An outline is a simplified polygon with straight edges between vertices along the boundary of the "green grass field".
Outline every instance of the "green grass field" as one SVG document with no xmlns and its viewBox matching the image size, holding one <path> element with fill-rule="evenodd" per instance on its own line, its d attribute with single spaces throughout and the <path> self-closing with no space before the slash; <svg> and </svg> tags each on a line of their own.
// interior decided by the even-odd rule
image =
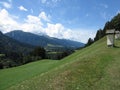
<svg viewBox="0 0 120 90">
<path fill-rule="evenodd" d="M 103 38 L 90 46 L 81 50 L 76 51 L 76 52 L 69 56 L 59 61 L 53 60 L 45 60 L 34 62 L 21 66 L 8 69 L 0 70 L 0 90 L 120 90 L 120 40 L 118 40 L 117 39 L 116 44 L 118 47 L 114 48 L 107 47 L 106 42 L 106 38 Z"/>
</svg>

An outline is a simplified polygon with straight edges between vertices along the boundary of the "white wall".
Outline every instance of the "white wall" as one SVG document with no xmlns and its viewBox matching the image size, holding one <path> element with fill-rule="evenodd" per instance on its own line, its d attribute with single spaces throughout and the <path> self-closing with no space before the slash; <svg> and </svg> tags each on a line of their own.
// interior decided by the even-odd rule
<svg viewBox="0 0 120 90">
<path fill-rule="evenodd" d="M 110 46 L 114 45 L 114 35 L 107 35 L 107 45 Z"/>
</svg>

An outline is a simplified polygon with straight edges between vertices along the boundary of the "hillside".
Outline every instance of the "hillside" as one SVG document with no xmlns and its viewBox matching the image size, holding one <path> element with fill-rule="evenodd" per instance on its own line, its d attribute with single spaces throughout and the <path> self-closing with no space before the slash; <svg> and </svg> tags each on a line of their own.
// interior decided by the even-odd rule
<svg viewBox="0 0 120 90">
<path fill-rule="evenodd" d="M 117 46 L 118 47 L 114 48 L 107 47 L 106 43 L 106 39 L 105 37 L 100 40 L 96 42 L 90 46 L 81 50 L 76 51 L 76 52 L 60 61 L 48 60 L 44 60 L 31 63 L 21 66 L 13 68 L 8 69 L 0 70 L 0 90 L 6 90 L 4 89 L 11 90 L 120 90 L 120 44 L 120 40 L 115 41 Z"/>
<path fill-rule="evenodd" d="M 80 47 L 84 46 L 84 44 L 79 42 L 69 40 L 63 39 L 52 38 L 48 36 L 42 35 L 41 36 L 39 35 L 33 34 L 28 32 L 24 32 L 20 30 L 14 30 L 16 31 L 12 31 L 5 34 L 6 35 L 19 41 L 25 43 L 30 44 L 36 46 L 40 46 L 44 47 L 48 45 L 49 44 L 55 45 L 59 45 L 65 47 L 77 48 Z"/>
<path fill-rule="evenodd" d="M 4 34 L 3 35 L 1 31 L 0 34 L 0 53 L 12 52 L 16 52 L 27 53 L 31 51 L 32 49 L 33 51 L 34 46 L 27 44 L 22 43 L 5 35 Z"/>
</svg>

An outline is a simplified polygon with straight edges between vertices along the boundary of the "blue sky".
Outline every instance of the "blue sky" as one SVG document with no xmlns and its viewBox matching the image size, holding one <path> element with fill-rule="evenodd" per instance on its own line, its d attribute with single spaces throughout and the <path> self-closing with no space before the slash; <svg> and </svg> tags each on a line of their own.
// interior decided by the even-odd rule
<svg viewBox="0 0 120 90">
<path fill-rule="evenodd" d="M 105 23 L 118 13 L 120 12 L 120 8 L 119 6 L 120 0 L 74 0 L 0 0 L 0 30 L 5 33 L 13 30 L 18 29 L 28 32 L 37 33 L 35 34 L 40 34 L 42 33 L 52 37 L 62 38 L 69 39 L 86 43 L 89 37 L 94 38 L 95 34 L 98 29 L 103 28 Z"/>
</svg>

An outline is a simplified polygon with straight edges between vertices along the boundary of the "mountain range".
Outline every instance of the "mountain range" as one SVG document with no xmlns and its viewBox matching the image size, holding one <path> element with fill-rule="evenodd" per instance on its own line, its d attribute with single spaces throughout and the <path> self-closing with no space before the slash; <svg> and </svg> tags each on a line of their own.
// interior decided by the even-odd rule
<svg viewBox="0 0 120 90">
<path fill-rule="evenodd" d="M 24 43 L 22 43 L 16 40 L 5 35 L 1 32 L 0 33 L 0 53 L 12 52 L 16 52 L 27 53 L 33 50 L 34 46 Z"/>
<path fill-rule="evenodd" d="M 65 47 L 74 48 L 83 47 L 84 45 L 84 44 L 80 42 L 74 41 L 63 39 L 59 39 L 51 37 L 44 35 L 38 35 L 28 32 L 24 32 L 21 30 L 16 30 L 12 31 L 4 34 L 7 36 L 19 41 L 23 43 L 29 44 L 34 46 L 38 46 L 45 47 L 49 45 L 54 45 L 59 46 L 57 45 Z"/>
</svg>

